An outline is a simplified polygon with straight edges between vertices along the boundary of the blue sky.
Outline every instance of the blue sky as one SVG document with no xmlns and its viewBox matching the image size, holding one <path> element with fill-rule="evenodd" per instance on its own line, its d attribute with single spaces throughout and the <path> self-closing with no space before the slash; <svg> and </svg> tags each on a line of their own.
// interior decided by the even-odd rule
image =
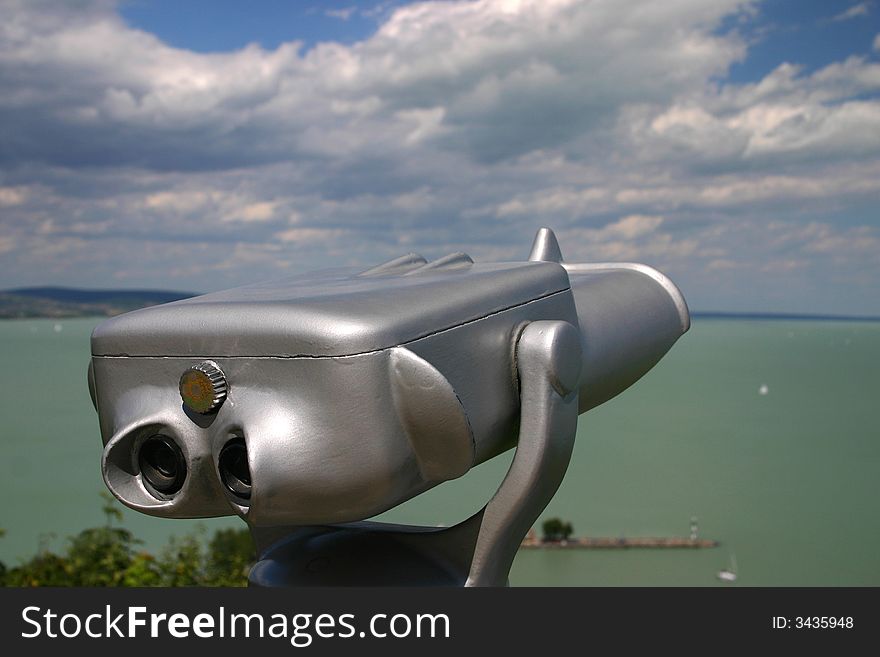
<svg viewBox="0 0 880 657">
<path fill-rule="evenodd" d="M 344 2 L 301 2 L 289 0 L 264 0 L 254 3 L 231 0 L 127 0 L 119 5 L 119 13 L 129 25 L 155 34 L 169 45 L 204 53 L 236 50 L 255 42 L 265 49 L 274 49 L 289 41 L 300 40 L 306 49 L 326 40 L 349 44 L 367 38 L 375 32 L 381 22 L 387 19 L 396 7 L 407 4 L 401 0 L 389 0 L 364 3 Z"/>
<path fill-rule="evenodd" d="M 324 40 L 350 44 L 370 37 L 394 9 L 413 2 L 393 0 L 355 3 L 350 0 L 319 2 L 287 0 L 261 0 L 258 5 L 236 0 L 128 0 L 119 5 L 119 12 L 130 26 L 153 33 L 170 45 L 204 53 L 230 51 L 255 43 L 266 49 L 273 49 L 291 40 L 300 40 L 307 49 Z M 773 0 L 759 4 L 752 14 L 731 16 L 719 26 L 719 32 L 738 29 L 749 42 L 748 56 L 731 67 L 724 79 L 740 82 L 756 81 L 771 71 L 782 61 L 796 61 L 808 70 L 815 70 L 830 62 L 869 52 L 880 27 L 880 13 L 873 11 L 875 2 L 812 0 Z"/>
<path fill-rule="evenodd" d="M 336 265 L 368 266 L 410 250 L 432 257 L 463 249 L 479 260 L 523 259 L 538 226 L 552 226 L 569 261 L 637 260 L 659 267 L 678 283 L 694 310 L 880 314 L 880 2 L 633 0 L 482 0 L 475 2 L 340 2 L 112 0 L 0 0 L 5 20 L 0 35 L 0 288 L 52 284 L 98 287 L 162 287 L 205 291 Z"/>
<path fill-rule="evenodd" d="M 761 79 L 784 61 L 797 62 L 807 72 L 815 71 L 832 62 L 871 52 L 873 42 L 880 28 L 880 15 L 875 2 L 861 2 L 818 0 L 776 0 L 759 4 L 755 13 L 738 25 L 733 21 L 725 27 L 741 30 L 750 45 L 746 58 L 731 67 L 725 79 L 734 82 L 751 82 Z"/>
</svg>

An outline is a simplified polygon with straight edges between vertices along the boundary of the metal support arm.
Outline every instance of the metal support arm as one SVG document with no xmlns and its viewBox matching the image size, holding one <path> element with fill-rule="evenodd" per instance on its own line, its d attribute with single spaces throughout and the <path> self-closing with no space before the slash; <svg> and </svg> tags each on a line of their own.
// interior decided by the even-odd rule
<svg viewBox="0 0 880 657">
<path fill-rule="evenodd" d="M 569 464 L 574 443 L 578 413 L 578 383 L 581 367 L 580 332 L 570 324 L 563 322 L 541 321 L 527 325 L 517 345 L 517 369 L 520 381 L 521 414 L 518 444 L 513 461 L 503 482 L 484 510 L 480 529 L 466 586 L 499 586 L 505 584 L 517 550 L 523 538 L 548 504 L 559 487 Z"/>
</svg>

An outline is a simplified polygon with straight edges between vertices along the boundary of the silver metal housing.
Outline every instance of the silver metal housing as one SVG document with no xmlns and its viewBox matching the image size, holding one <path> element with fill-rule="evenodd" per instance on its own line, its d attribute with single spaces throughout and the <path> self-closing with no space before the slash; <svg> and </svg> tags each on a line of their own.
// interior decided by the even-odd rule
<svg viewBox="0 0 880 657">
<path fill-rule="evenodd" d="M 102 471 L 109 489 L 126 505 L 150 515 L 169 517 L 200 517 L 239 514 L 254 528 L 351 522 L 374 516 L 514 446 L 521 418 L 516 343 L 526 325 L 545 320 L 568 323 L 580 330 L 578 412 L 584 412 L 621 392 L 649 370 L 689 326 L 687 307 L 677 288 L 662 273 L 640 264 L 575 265 L 563 263 L 552 231 L 541 229 L 528 262 L 476 264 L 460 253 L 429 263 L 414 253 L 363 272 L 339 269 L 215 293 L 129 313 L 103 322 L 93 331 L 90 381 L 104 443 Z M 188 475 L 180 491 L 169 496 L 156 493 L 139 475 L 137 454 L 141 443 L 154 434 L 169 436 L 182 448 Z M 182 371 L 208 359 L 223 371 L 228 385 L 227 399 L 215 414 L 193 414 L 182 405 L 177 386 Z M 245 439 L 252 488 L 249 500 L 238 498 L 221 483 L 217 460 L 223 446 L 236 437 Z"/>
</svg>

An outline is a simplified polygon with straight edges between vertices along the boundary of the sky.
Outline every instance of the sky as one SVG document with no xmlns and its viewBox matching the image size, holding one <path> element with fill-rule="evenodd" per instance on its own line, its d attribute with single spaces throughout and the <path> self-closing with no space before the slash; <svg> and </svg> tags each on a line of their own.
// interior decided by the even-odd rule
<svg viewBox="0 0 880 657">
<path fill-rule="evenodd" d="M 692 310 L 880 315 L 880 2 L 791 0 L 481 0 L 470 2 L 263 2 L 140 0 L 0 0 L 0 289 L 41 285 L 210 291 L 334 266 L 370 266 L 411 251 L 431 259 L 465 250 L 477 261 L 522 260 L 539 226 L 553 227 L 569 262 L 636 261 L 657 267 L 679 284 Z"/>
</svg>

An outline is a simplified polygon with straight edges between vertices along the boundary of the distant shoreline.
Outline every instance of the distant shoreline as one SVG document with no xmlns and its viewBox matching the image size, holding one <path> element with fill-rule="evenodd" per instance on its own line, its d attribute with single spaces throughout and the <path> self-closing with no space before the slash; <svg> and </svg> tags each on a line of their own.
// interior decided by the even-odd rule
<svg viewBox="0 0 880 657">
<path fill-rule="evenodd" d="M 137 289 L 107 289 L 101 290 L 58 287 L 38 287 L 36 288 L 19 288 L 0 291 L 0 319 L 67 319 L 89 317 L 109 317 L 142 308 L 174 301 L 194 296 L 193 292 Z"/>
<path fill-rule="evenodd" d="M 0 290 L 0 319 L 60 319 L 111 316 L 136 309 L 196 296 L 201 293 L 163 290 L 109 289 L 87 289 L 56 287 L 34 287 Z M 711 311 L 691 311 L 691 318 L 697 320 L 721 319 L 726 320 L 880 322 L 880 316 L 847 315 L 839 314 L 740 312 Z"/>
<path fill-rule="evenodd" d="M 694 311 L 690 313 L 692 319 L 722 319 L 739 320 L 800 321 L 839 321 L 862 322 L 880 322 L 880 316 L 841 315 L 833 314 L 828 315 L 822 314 L 776 313 L 748 313 L 712 312 Z"/>
</svg>

